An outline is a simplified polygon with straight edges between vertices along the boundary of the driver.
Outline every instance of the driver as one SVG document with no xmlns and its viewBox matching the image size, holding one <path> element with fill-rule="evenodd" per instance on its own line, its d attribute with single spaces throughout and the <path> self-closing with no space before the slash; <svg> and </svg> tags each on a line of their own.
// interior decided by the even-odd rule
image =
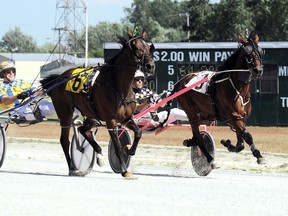
<svg viewBox="0 0 288 216">
<path fill-rule="evenodd" d="M 161 100 L 161 97 L 155 92 L 147 88 L 144 88 L 143 85 L 145 77 L 143 72 L 139 70 L 136 70 L 134 77 L 134 81 L 132 85 L 135 95 L 137 103 L 136 110 L 136 114 L 141 112 L 148 108 L 151 104 L 155 104 Z M 137 124 L 142 125 L 149 123 L 150 124 L 154 124 L 157 122 L 161 123 L 166 119 L 167 115 L 167 111 L 162 111 L 157 113 L 156 110 L 149 113 L 149 112 L 145 114 L 141 117 L 137 123 Z M 188 121 L 188 117 L 184 111 L 178 108 L 175 108 L 171 109 L 169 117 L 167 121 L 167 124 L 171 123 L 177 120 L 186 121 Z"/>
<path fill-rule="evenodd" d="M 0 78 L 3 78 L 3 82 L 0 83 L 0 109 L 4 110 L 9 108 L 20 104 L 24 100 L 31 95 L 39 94 L 42 92 L 36 91 L 36 87 L 32 87 L 29 83 L 22 79 L 16 79 L 16 68 L 14 63 L 10 61 L 5 61 L 0 64 Z M 42 99 L 37 102 L 33 110 L 31 104 L 24 105 L 14 110 L 13 113 L 10 113 L 13 117 L 15 119 L 32 122 L 40 122 L 47 119 L 44 117 L 54 114 L 55 110 L 52 102 Z"/>
</svg>

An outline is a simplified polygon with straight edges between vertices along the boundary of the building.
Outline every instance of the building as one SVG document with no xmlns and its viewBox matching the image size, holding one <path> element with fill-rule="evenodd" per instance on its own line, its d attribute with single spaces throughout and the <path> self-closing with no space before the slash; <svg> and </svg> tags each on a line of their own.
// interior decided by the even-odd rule
<svg viewBox="0 0 288 216">
<path fill-rule="evenodd" d="M 65 70 L 62 71 L 61 68 L 64 65 L 67 70 L 67 66 L 71 65 L 71 68 L 80 65 L 84 65 L 85 61 L 85 58 L 69 57 L 74 61 L 72 62 L 65 61 L 63 60 L 59 61 L 58 59 L 64 56 L 52 54 L 32 53 L 0 53 L 0 62 L 7 61 L 14 61 L 17 69 L 17 78 L 21 78 L 30 81 L 38 80 L 43 77 L 50 73 L 48 71 L 58 68 L 58 73 L 64 72 Z M 105 60 L 102 58 L 88 58 L 88 65 L 92 65 L 103 64 Z"/>
</svg>

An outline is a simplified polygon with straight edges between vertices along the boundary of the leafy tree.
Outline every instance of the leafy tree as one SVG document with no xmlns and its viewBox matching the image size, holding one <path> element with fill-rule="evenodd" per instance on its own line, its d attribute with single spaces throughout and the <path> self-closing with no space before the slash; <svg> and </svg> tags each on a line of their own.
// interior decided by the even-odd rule
<svg viewBox="0 0 288 216">
<path fill-rule="evenodd" d="M 127 29 L 131 30 L 135 24 L 140 24 L 141 30 L 145 30 L 148 34 L 148 39 L 154 42 L 169 42 L 192 41 L 196 42 L 205 41 L 235 41 L 239 33 L 242 33 L 247 27 L 249 31 L 255 31 L 260 37 L 262 41 L 282 41 L 288 40 L 288 1 L 278 0 L 222 0 L 218 3 L 211 4 L 209 0 L 134 0 L 130 8 L 123 8 L 126 15 L 122 23 L 99 22 L 98 24 L 89 27 L 88 37 L 89 43 L 89 57 L 103 57 L 103 42 L 117 42 L 117 35 L 122 36 L 126 35 Z M 47 43 L 42 46 L 38 47 L 32 37 L 21 32 L 19 26 L 7 32 L 0 43 L 0 51 L 3 52 L 34 52 L 51 52 L 55 44 Z M 81 52 L 79 57 L 84 55 L 85 41 L 85 28 L 81 34 L 68 38 L 67 45 L 73 49 Z M 187 24 L 187 15 L 189 15 L 189 27 Z M 63 46 L 61 50 L 65 50 Z M 187 37 L 189 32 L 189 39 Z"/>
<path fill-rule="evenodd" d="M 184 38 L 184 33 L 182 29 L 182 26 L 186 19 L 179 19 L 179 14 L 184 13 L 179 2 L 175 1 L 167 0 L 156 0 L 152 1 L 146 0 L 135 0 L 132 4 L 131 8 L 123 8 L 127 15 L 126 20 L 134 24 L 140 24 L 141 28 L 147 31 L 150 40 L 152 40 L 155 42 L 179 41 Z"/>
<path fill-rule="evenodd" d="M 268 16 L 268 25 L 266 26 L 265 32 L 262 33 L 269 35 L 269 39 L 268 37 L 267 40 L 279 41 L 283 41 L 288 40 L 288 16 L 287 18 L 288 10 L 288 1 L 274 0 L 269 0 L 271 1 L 267 1 L 268 6 L 269 4 L 270 12 Z M 267 26 L 268 26 L 270 27 L 268 29 Z"/>
<path fill-rule="evenodd" d="M 6 44 L 6 50 L 9 52 L 14 52 L 29 53 L 36 52 L 37 50 L 37 43 L 33 40 L 32 36 L 25 34 L 21 31 L 20 27 L 15 27 L 15 28 L 6 32 L 2 39 L 4 43 L 5 46 Z"/>
<path fill-rule="evenodd" d="M 190 0 L 187 4 L 187 8 L 189 9 L 190 21 L 190 27 L 188 27 L 189 32 L 190 30 L 190 35 L 191 35 L 189 39 L 191 41 L 206 41 L 210 39 L 212 39 L 213 32 L 214 26 L 213 28 L 213 23 L 209 22 L 211 19 L 213 14 L 212 7 L 209 3 L 209 0 Z"/>
<path fill-rule="evenodd" d="M 255 29 L 255 24 L 253 21 L 253 17 L 251 11 L 247 10 L 245 3 L 245 0 L 236 0 L 238 1 L 230 0 L 223 0 L 214 8 L 215 14 L 213 18 L 214 34 L 213 40 L 218 41 L 234 41 L 238 34 L 243 32 L 246 28 L 251 29 Z"/>
<path fill-rule="evenodd" d="M 89 50 L 89 56 L 92 57 L 102 57 L 104 56 L 103 49 L 103 43 L 108 42 L 117 42 L 118 40 L 117 36 L 123 36 L 127 34 L 127 29 L 132 29 L 132 25 L 130 24 L 122 24 L 105 22 L 101 22 L 94 26 L 89 26 L 88 32 Z"/>
<path fill-rule="evenodd" d="M 271 0 L 246 0 L 246 6 L 247 8 L 250 12 L 253 17 L 252 18 L 252 19 L 255 24 L 255 28 L 249 30 L 254 30 L 259 35 L 261 40 L 266 40 L 269 38 L 270 38 L 269 32 L 267 32 L 267 28 L 269 20 L 270 12 L 269 1 Z"/>
<path fill-rule="evenodd" d="M 40 53 L 51 53 L 55 48 L 55 44 L 52 42 L 46 42 L 46 43 L 38 48 Z"/>
</svg>

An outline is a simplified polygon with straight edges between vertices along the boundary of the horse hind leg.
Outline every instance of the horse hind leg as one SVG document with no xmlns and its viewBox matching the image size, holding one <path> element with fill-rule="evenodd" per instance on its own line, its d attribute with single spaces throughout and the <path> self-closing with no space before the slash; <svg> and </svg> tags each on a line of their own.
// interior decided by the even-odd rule
<svg viewBox="0 0 288 216">
<path fill-rule="evenodd" d="M 89 119 L 85 119 L 85 120 L 82 126 L 79 127 L 79 131 L 90 144 L 93 148 L 96 153 L 96 163 L 101 167 L 105 166 L 104 165 L 104 157 L 102 153 L 102 149 L 99 145 L 95 140 L 93 135 L 93 131 L 91 130 L 93 127 L 95 122 L 94 121 Z M 96 131 L 97 133 L 97 130 Z"/>
<path fill-rule="evenodd" d="M 71 159 L 69 152 L 70 143 L 69 138 L 70 126 L 68 127 L 63 127 L 61 128 L 61 132 L 60 141 L 62 149 L 64 153 L 69 170 L 69 174 L 70 176 L 70 171 L 74 171 L 75 170 L 72 166 Z"/>
<path fill-rule="evenodd" d="M 200 133 L 199 129 L 199 125 L 197 124 L 196 126 L 192 124 L 191 123 L 193 137 L 191 138 L 193 139 L 188 139 L 183 141 L 183 145 L 189 147 L 197 145 L 200 149 L 201 151 L 205 156 L 212 169 L 216 169 L 220 168 L 219 166 L 214 159 L 210 154 L 205 147 L 203 138 Z"/>
<path fill-rule="evenodd" d="M 266 161 L 262 156 L 260 152 L 257 148 L 253 141 L 252 135 L 246 130 L 245 130 L 242 135 L 242 136 L 245 141 L 250 147 L 251 151 L 253 155 L 253 156 L 257 158 L 257 163 L 260 164 L 266 164 Z"/>
<path fill-rule="evenodd" d="M 70 126 L 62 126 L 61 131 L 60 141 L 61 145 L 62 148 L 65 156 L 69 171 L 69 176 L 83 176 L 83 174 L 77 170 L 78 169 L 74 167 L 69 153 L 70 144 L 69 137 L 70 130 Z"/>
</svg>

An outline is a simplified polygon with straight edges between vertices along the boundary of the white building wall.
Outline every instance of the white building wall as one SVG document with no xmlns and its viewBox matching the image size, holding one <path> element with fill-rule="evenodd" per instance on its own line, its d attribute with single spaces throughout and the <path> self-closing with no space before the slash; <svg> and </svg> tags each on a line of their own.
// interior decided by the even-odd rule
<svg viewBox="0 0 288 216">
<path fill-rule="evenodd" d="M 32 81 L 36 79 L 37 80 L 41 79 L 40 78 L 40 70 L 41 66 L 50 62 L 44 61 L 15 61 L 17 76 L 17 78 L 19 78 Z"/>
</svg>

